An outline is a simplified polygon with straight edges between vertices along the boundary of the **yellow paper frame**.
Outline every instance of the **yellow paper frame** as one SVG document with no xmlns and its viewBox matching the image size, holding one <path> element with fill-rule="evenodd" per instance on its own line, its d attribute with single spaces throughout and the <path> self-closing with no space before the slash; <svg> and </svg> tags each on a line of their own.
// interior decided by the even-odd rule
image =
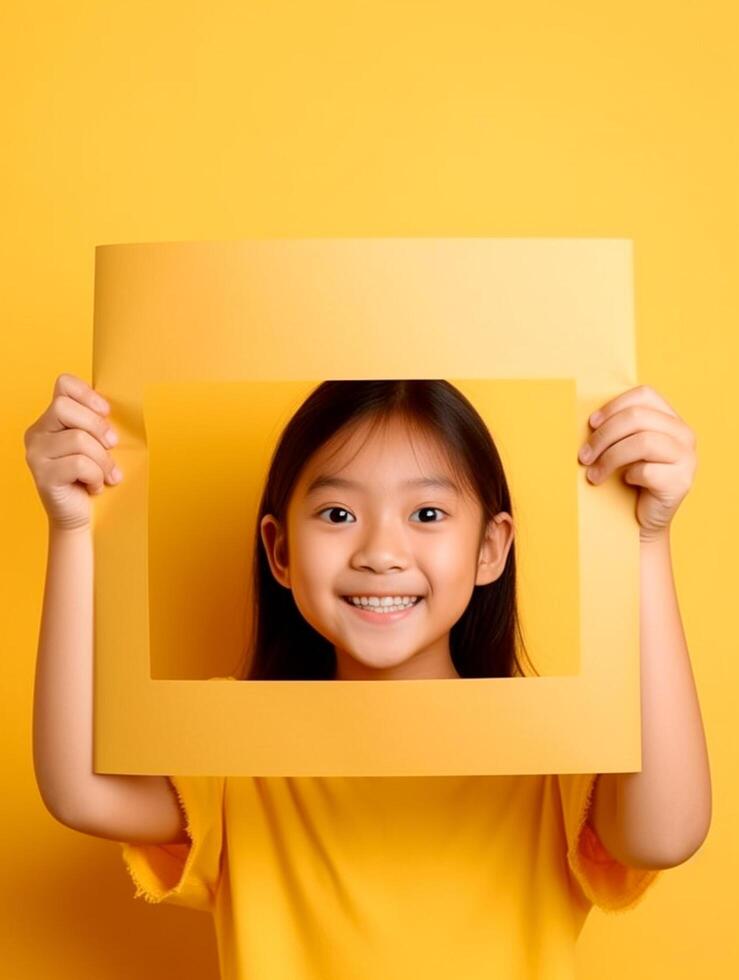
<svg viewBox="0 0 739 980">
<path fill-rule="evenodd" d="M 381 682 L 152 680 L 150 676 L 147 567 L 147 454 L 142 395 L 145 386 L 157 382 L 363 378 L 533 378 L 575 380 L 579 431 L 573 432 L 572 460 L 588 430 L 587 418 L 597 405 L 635 384 L 631 240 L 623 239 L 409 238 L 335 239 L 306 238 L 107 245 L 96 248 L 93 383 L 111 401 L 121 439 L 115 451 L 127 480 L 94 504 L 95 590 L 95 771 L 116 773 L 260 776 L 427 775 L 637 771 L 641 768 L 638 605 L 639 551 L 632 493 L 614 480 L 594 490 L 583 477 L 578 482 L 581 672 L 570 676 Z M 322 343 L 340 329 L 343 344 Z"/>
</svg>

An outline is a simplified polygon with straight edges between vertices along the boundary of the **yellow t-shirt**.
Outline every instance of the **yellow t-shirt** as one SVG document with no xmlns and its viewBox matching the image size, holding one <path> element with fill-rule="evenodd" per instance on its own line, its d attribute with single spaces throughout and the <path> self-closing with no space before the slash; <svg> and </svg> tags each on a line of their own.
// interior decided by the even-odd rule
<svg viewBox="0 0 739 980">
<path fill-rule="evenodd" d="M 409 976 L 446 980 L 451 976 L 472 980 L 573 980 L 575 942 L 593 903 L 610 912 L 634 907 L 660 872 L 626 867 L 607 854 L 587 819 L 595 775 L 558 775 L 395 777 L 171 777 L 186 815 L 192 844 L 120 845 L 138 895 L 213 913 L 222 980 L 407 980 Z"/>
</svg>

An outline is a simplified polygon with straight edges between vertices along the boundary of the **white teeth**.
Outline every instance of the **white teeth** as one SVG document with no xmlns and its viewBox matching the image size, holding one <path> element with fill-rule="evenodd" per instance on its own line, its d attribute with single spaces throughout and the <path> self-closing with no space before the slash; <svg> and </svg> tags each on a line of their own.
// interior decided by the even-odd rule
<svg viewBox="0 0 739 980">
<path fill-rule="evenodd" d="M 385 597 L 369 596 L 350 596 L 345 597 L 348 601 L 356 606 L 370 607 L 379 612 L 392 611 L 405 608 L 415 604 L 420 597 L 397 596 L 393 597 L 389 596 Z"/>
</svg>

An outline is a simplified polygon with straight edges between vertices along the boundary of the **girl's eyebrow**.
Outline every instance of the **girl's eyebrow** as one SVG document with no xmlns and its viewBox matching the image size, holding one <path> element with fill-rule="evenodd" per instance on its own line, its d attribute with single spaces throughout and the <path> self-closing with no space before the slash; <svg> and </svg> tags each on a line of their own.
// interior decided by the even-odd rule
<svg viewBox="0 0 739 980">
<path fill-rule="evenodd" d="M 452 479 L 440 474 L 435 474 L 431 476 L 405 480 L 397 485 L 402 488 L 419 487 L 438 489 L 448 489 L 459 495 L 460 489 Z M 326 487 L 336 487 L 342 489 L 364 489 L 361 484 L 356 481 L 329 475 L 318 475 L 310 484 L 306 490 L 305 496 L 309 496 L 315 492 Z"/>
</svg>

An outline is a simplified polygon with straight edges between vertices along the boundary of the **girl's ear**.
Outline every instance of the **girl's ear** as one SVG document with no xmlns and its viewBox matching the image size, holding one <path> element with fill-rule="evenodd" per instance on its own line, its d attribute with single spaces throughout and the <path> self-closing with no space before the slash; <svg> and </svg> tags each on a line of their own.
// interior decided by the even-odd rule
<svg viewBox="0 0 739 980">
<path fill-rule="evenodd" d="M 483 542 L 480 548 L 477 573 L 475 585 L 485 585 L 497 580 L 503 572 L 515 532 L 513 520 L 507 512 L 499 512 L 488 524 Z"/>
<path fill-rule="evenodd" d="M 272 514 L 267 514 L 262 519 L 260 526 L 260 533 L 273 576 L 279 584 L 290 589 L 286 543 L 283 529 L 279 521 Z"/>
</svg>

